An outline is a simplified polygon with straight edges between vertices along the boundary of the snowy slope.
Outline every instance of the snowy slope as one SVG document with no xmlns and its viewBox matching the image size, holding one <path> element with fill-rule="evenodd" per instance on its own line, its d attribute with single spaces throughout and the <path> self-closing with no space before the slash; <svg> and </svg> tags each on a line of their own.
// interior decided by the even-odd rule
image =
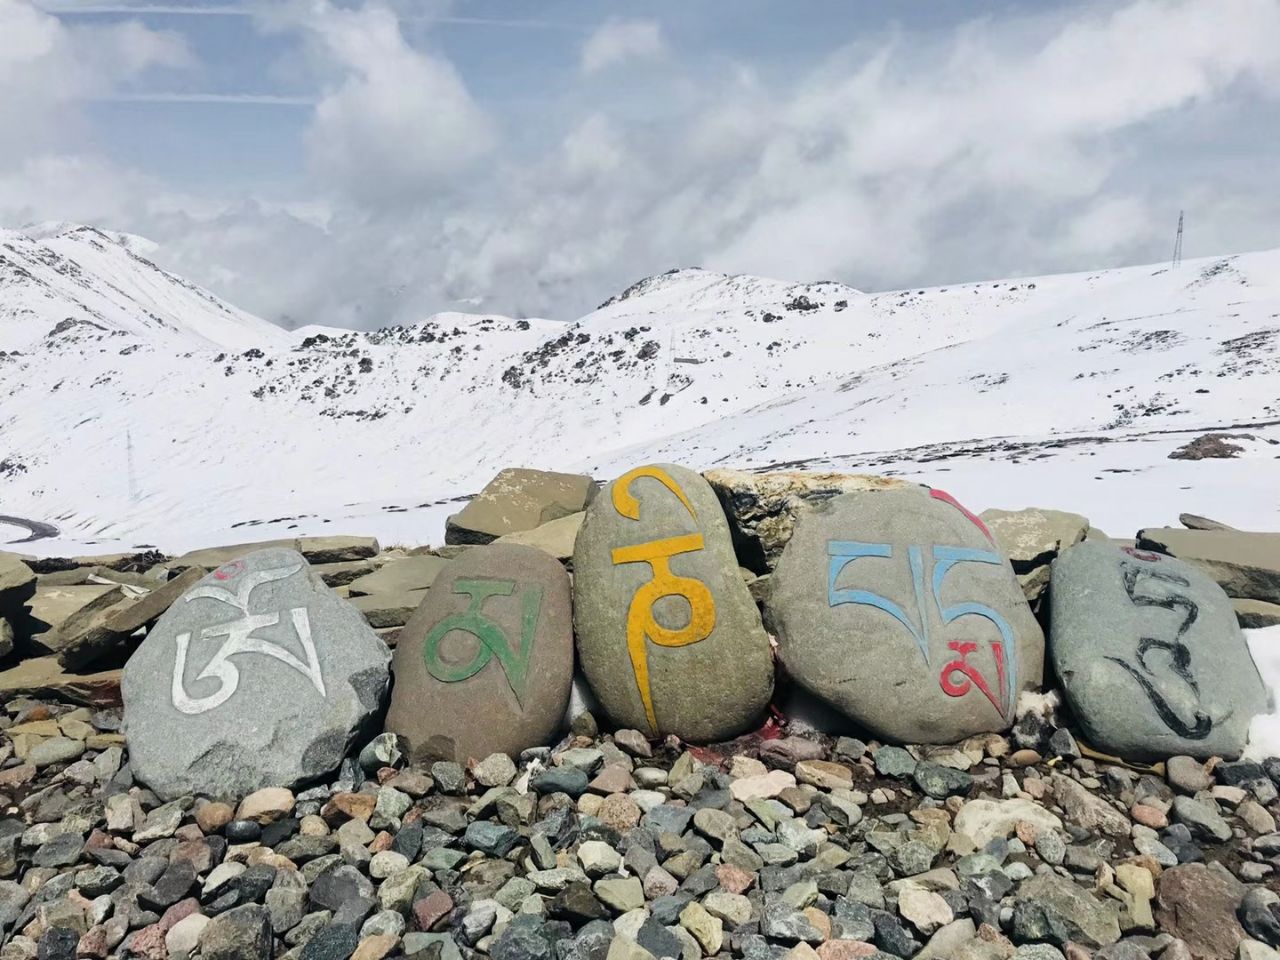
<svg viewBox="0 0 1280 960">
<path fill-rule="evenodd" d="M 285 334 L 172 279 L 176 297 L 163 321 L 95 307 L 109 321 L 46 338 L 47 312 L 21 355 L 0 356 L 0 513 L 55 523 L 62 536 L 23 546 L 46 554 L 155 545 L 168 549 L 294 533 L 372 532 L 388 543 L 438 542 L 445 516 L 504 465 L 586 470 L 604 478 L 641 459 L 673 459 L 697 467 L 790 464 L 897 473 L 946 486 L 974 507 L 1040 505 L 1080 510 L 1118 536 L 1191 510 L 1249 527 L 1280 527 L 1280 350 L 1280 250 L 1182 264 L 873 294 L 832 283 L 798 284 L 685 270 L 646 279 L 574 323 L 452 313 L 368 334 L 311 327 Z M 168 277 L 109 237 L 68 230 L 32 243 L 91 266 L 110 289 L 134 294 Z M 1203 432 L 1225 426 L 1256 436 L 1235 460 L 1170 460 L 1167 453 Z M 32 286 L 0 281 L 0 337 L 32 296 Z"/>
<path fill-rule="evenodd" d="M 158 268 L 144 257 L 154 246 L 142 238 L 68 223 L 42 223 L 19 230 L 0 230 L 0 350 L 29 350 L 47 338 L 87 331 L 137 335 L 171 343 L 174 347 L 218 345 L 240 348 L 286 342 L 284 332 L 227 304 L 207 292 Z"/>
</svg>

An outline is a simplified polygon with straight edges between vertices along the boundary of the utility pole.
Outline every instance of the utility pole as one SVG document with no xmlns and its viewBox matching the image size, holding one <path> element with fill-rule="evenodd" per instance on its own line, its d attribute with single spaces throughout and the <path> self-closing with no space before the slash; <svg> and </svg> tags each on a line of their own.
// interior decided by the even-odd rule
<svg viewBox="0 0 1280 960">
<path fill-rule="evenodd" d="M 131 503 L 136 503 L 138 499 L 134 465 L 134 454 L 131 436 L 131 431 L 127 428 L 126 433 L 127 467 L 127 476 L 129 496 Z"/>
<path fill-rule="evenodd" d="M 1176 269 L 1181 263 L 1182 259 L 1184 224 L 1184 213 L 1180 210 L 1178 221 L 1175 242 L 1171 267 Z"/>
</svg>

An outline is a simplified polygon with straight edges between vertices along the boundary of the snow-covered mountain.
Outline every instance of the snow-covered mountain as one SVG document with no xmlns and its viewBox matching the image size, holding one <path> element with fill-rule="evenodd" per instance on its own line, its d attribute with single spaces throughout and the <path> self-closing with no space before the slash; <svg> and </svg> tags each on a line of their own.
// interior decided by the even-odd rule
<svg viewBox="0 0 1280 960">
<path fill-rule="evenodd" d="M 907 475 L 945 487 L 974 507 L 1042 505 L 1082 511 L 1116 535 L 1172 520 L 1184 509 L 1253 528 L 1280 525 L 1280 251 L 1076 274 L 871 294 L 835 283 L 799 284 L 686 269 L 643 280 L 573 323 L 448 312 L 411 326 L 364 333 L 309 327 L 287 334 L 158 269 L 143 256 L 145 242 L 72 224 L 0 234 L 0 352 L 0 432 L 0 514 L 54 523 L 61 535 L 23 547 L 46 554 L 158 546 L 168 549 L 286 534 L 372 532 L 388 543 L 438 542 L 445 516 L 504 465 L 584 470 L 604 478 L 642 460 L 670 459 L 698 467 L 784 464 Z M 1235 459 L 1168 459 L 1169 453 L 1211 429 L 1247 435 Z"/>
<path fill-rule="evenodd" d="M 29 350 L 46 338 L 93 331 L 115 335 L 133 335 L 170 343 L 174 348 L 287 343 L 287 335 L 186 281 L 164 271 L 145 258 L 155 245 L 143 238 L 80 225 L 57 222 L 36 224 L 19 230 L 0 230 L 0 350 Z"/>
</svg>

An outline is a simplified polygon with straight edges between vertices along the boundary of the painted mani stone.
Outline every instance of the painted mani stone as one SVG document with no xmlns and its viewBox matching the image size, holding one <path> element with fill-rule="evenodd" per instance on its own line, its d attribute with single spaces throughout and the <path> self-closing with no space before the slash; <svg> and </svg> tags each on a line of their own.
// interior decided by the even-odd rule
<svg viewBox="0 0 1280 960">
<path fill-rule="evenodd" d="M 883 739 L 921 743 L 942 743 L 1011 726 L 1019 691 L 1040 685 L 1045 642 L 1008 562 L 980 521 L 942 491 L 917 487 L 851 492 L 837 497 L 802 514 L 772 576 L 766 612 L 788 674 L 801 685 Z"/>
<path fill-rule="evenodd" d="M 609 484 L 588 508 L 574 551 L 574 601 L 579 657 L 588 682 L 611 720 L 617 725 L 698 742 L 728 738 L 754 724 L 772 694 L 772 655 L 758 612 L 738 568 L 726 520 L 714 492 L 700 475 L 683 467 L 663 464 L 635 468 Z"/>
<path fill-rule="evenodd" d="M 1268 696 L 1223 588 L 1198 569 L 1172 557 L 1097 541 L 1087 541 L 1070 548 L 1054 561 L 1051 574 L 1051 657 L 1067 700 L 1078 719 L 1086 741 L 1095 748 L 1130 759 L 1146 760 L 1174 755 L 1238 757 L 1245 747 L 1251 718 L 1268 711 Z"/>
<path fill-rule="evenodd" d="M 434 582 L 423 602 L 400 633 L 392 665 L 395 681 L 385 728 L 404 737 L 414 760 L 447 759 L 465 763 L 468 758 L 482 759 L 496 751 L 516 756 L 524 749 L 550 743 L 566 712 L 573 676 L 573 642 L 569 576 L 561 564 L 543 551 L 528 546 L 500 544 L 474 548 L 452 561 Z"/>
<path fill-rule="evenodd" d="M 125 723 L 134 775 L 164 799 L 192 793 L 224 797 L 242 796 L 264 786 L 292 786 L 333 772 L 366 725 L 379 713 L 388 688 L 390 652 L 355 609 L 327 588 L 297 551 L 273 547 L 223 565 L 199 581 L 169 608 L 126 664 L 122 684 Z"/>
</svg>

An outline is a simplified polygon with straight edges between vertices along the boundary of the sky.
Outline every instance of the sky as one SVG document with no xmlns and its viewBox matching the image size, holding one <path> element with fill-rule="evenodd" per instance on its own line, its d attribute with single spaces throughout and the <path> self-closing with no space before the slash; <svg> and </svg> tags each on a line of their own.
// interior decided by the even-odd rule
<svg viewBox="0 0 1280 960">
<path fill-rule="evenodd" d="M 1280 247 L 1280 0 L 1122 0 L 1115 2 L 871 0 L 453 0 L 0 0 L 0 227 L 67 219 L 151 238 L 157 262 L 272 322 L 371 328 L 419 321 L 441 309 L 574 319 L 641 277 L 687 265 L 801 281 L 838 280 L 867 291 L 1162 261 L 1170 255 L 1179 210 L 1186 210 L 1185 257 Z"/>
</svg>

